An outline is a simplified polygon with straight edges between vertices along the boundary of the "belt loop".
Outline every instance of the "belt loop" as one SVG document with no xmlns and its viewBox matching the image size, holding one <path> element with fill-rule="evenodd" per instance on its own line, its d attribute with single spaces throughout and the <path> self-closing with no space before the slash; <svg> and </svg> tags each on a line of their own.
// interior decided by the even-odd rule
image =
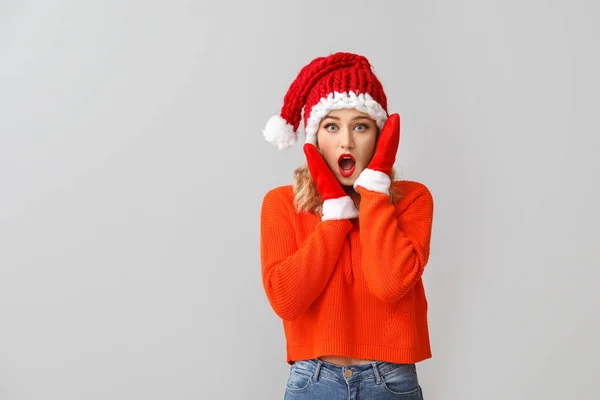
<svg viewBox="0 0 600 400">
<path fill-rule="evenodd" d="M 380 372 L 378 368 L 377 362 L 372 361 L 371 363 L 374 373 L 377 386 L 378 385 L 381 383 L 381 377 Z"/>
<path fill-rule="evenodd" d="M 323 362 L 319 359 L 317 359 L 317 364 L 314 372 L 312 377 L 315 382 L 317 382 L 319 378 L 320 374 L 320 370 L 323 364 Z"/>
</svg>

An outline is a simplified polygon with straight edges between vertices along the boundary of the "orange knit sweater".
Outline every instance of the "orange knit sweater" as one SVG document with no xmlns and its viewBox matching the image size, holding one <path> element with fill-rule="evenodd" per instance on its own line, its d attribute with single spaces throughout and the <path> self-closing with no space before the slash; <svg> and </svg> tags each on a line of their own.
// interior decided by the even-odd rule
<svg viewBox="0 0 600 400">
<path fill-rule="evenodd" d="M 431 357 L 427 317 L 427 302 L 421 277 L 428 260 L 433 212 L 433 201 L 429 190 L 421 183 L 409 181 L 396 181 L 391 184 L 399 188 L 402 196 L 397 204 L 390 204 L 389 196 L 358 187 L 361 201 L 358 219 L 321 221 L 320 217 L 312 213 L 298 213 L 294 207 L 292 186 L 282 186 L 269 191 L 264 198 L 261 213 L 261 256 L 263 285 L 268 299 L 273 309 L 282 319 L 287 342 L 287 362 L 318 357 L 324 355 L 335 355 L 399 363 L 415 363 Z"/>
</svg>

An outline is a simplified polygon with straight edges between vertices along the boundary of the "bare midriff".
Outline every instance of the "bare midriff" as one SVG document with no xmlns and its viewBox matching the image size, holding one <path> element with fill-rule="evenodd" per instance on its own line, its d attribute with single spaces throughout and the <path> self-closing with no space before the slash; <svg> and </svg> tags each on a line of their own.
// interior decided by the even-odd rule
<svg viewBox="0 0 600 400">
<path fill-rule="evenodd" d="M 363 364 L 367 364 L 372 362 L 372 360 L 361 359 L 351 358 L 342 356 L 330 355 L 325 356 L 321 356 L 317 358 L 321 360 L 330 363 L 343 366 L 356 365 Z"/>
</svg>

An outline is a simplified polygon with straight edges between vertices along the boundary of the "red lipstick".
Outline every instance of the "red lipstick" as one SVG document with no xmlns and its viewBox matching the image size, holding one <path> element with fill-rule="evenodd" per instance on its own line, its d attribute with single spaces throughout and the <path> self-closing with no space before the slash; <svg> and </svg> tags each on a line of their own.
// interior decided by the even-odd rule
<svg viewBox="0 0 600 400">
<path fill-rule="evenodd" d="M 342 176 L 347 178 L 351 176 L 354 172 L 356 167 L 356 161 L 354 157 L 350 154 L 346 153 L 341 155 L 338 159 L 338 165 L 340 173 Z"/>
</svg>

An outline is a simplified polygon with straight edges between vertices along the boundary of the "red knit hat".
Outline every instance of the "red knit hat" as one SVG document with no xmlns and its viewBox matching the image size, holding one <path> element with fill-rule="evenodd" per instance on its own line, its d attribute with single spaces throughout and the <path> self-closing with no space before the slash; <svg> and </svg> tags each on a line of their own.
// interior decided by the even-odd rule
<svg viewBox="0 0 600 400">
<path fill-rule="evenodd" d="M 279 115 L 271 117 L 264 128 L 263 133 L 266 140 L 277 146 L 280 150 L 292 146 L 298 139 L 297 132 L 303 112 L 306 141 L 316 145 L 316 135 L 321 119 L 333 110 L 354 108 L 367 114 L 376 121 L 377 126 L 381 129 L 387 119 L 387 99 L 381 84 L 373 72 L 369 61 L 363 56 L 350 53 L 340 52 L 328 56 L 317 58 L 303 68 L 289 88 Z"/>
</svg>

